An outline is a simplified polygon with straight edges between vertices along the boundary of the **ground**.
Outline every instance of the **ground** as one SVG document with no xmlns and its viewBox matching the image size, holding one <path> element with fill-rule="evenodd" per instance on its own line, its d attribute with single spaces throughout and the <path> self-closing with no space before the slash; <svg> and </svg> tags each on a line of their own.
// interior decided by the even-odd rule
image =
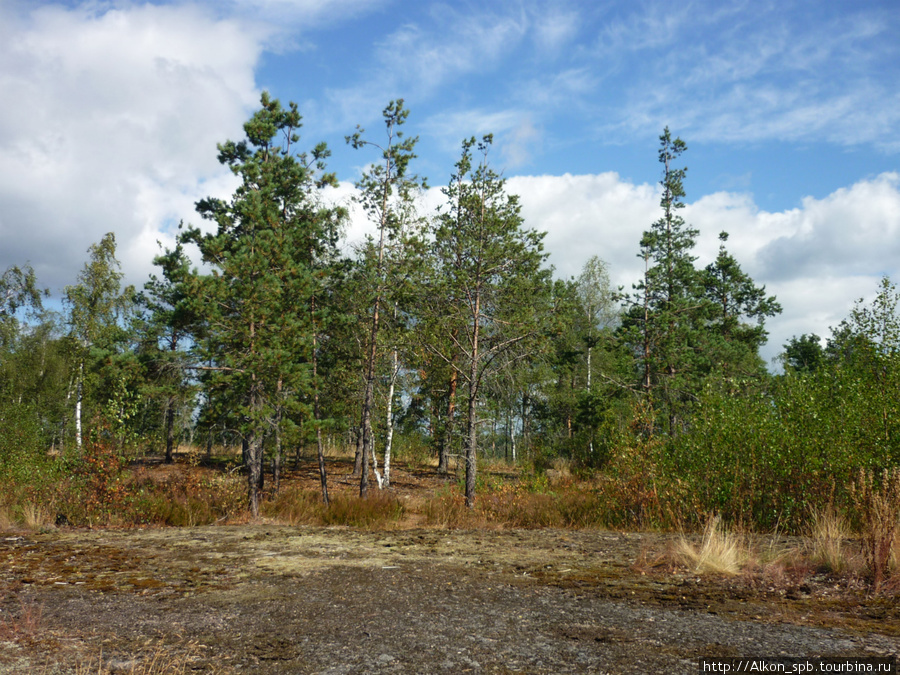
<svg viewBox="0 0 900 675">
<path fill-rule="evenodd" d="M 895 600 L 814 573 L 760 571 L 735 577 L 700 576 L 669 563 L 674 535 L 586 530 L 453 530 L 410 527 L 374 532 L 338 527 L 290 527 L 263 522 L 200 527 L 115 530 L 52 529 L 42 533 L 9 532 L 0 536 L 0 673 L 58 673 L 141 672 L 154 658 L 180 664 L 187 673 L 695 673 L 700 656 L 884 656 L 900 651 L 900 611 Z M 795 548 L 799 542 L 784 537 L 769 541 L 772 547 Z"/>
</svg>

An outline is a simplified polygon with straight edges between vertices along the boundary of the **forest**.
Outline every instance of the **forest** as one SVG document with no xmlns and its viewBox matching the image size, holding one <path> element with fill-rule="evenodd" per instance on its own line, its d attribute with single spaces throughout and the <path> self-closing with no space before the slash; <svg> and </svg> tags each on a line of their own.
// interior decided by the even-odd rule
<svg viewBox="0 0 900 675">
<path fill-rule="evenodd" d="M 507 494 L 518 524 L 658 528 L 697 528 L 713 515 L 751 530 L 803 532 L 816 513 L 839 511 L 860 528 L 893 528 L 878 515 L 900 505 L 900 295 L 887 277 L 872 302 L 859 301 L 829 336 L 799 335 L 783 346 L 781 369 L 772 374 L 760 356 L 768 319 L 782 312 L 779 303 L 743 271 L 723 231 L 718 257 L 701 269 L 693 252 L 698 233 L 684 218 L 687 145 L 666 128 L 659 139 L 660 212 L 633 247 L 645 271 L 629 288 L 614 288 L 600 250 L 575 279 L 554 278 L 539 232 L 523 220 L 519 203 L 491 162 L 492 136 L 464 140 L 436 211 L 424 212 L 418 198 L 426 184 L 415 172 L 416 137 L 404 133 L 409 112 L 399 99 L 383 109 L 383 127 L 372 133 L 360 128 L 346 138 L 368 168 L 356 184 L 359 202 L 375 232 L 349 256 L 339 246 L 348 210 L 323 198 L 327 187 L 336 183 L 324 144 L 302 148 L 298 107 L 263 94 L 259 110 L 244 125 L 245 139 L 220 143 L 217 158 L 241 181 L 230 199 L 203 198 L 180 226 L 176 245 L 155 258 L 156 273 L 139 288 L 124 285 L 112 231 L 90 247 L 78 278 L 64 290 L 61 313 L 45 309 L 47 293 L 26 260 L 4 271 L 0 286 L 0 508 L 10 523 L 39 512 L 56 525 L 178 523 L 177 510 L 193 509 L 192 522 L 213 522 L 231 514 L 267 515 L 275 505 L 312 496 L 278 492 L 285 467 L 311 462 L 321 482 L 313 500 L 329 509 L 329 471 L 335 455 L 353 457 L 359 502 L 389 493 L 394 463 L 414 464 L 450 478 L 440 498 L 463 509 L 497 509 Z M 176 491 L 136 479 L 132 465 L 150 455 L 219 467 L 214 477 Z M 502 485 L 486 467 L 503 466 L 518 472 L 516 486 Z"/>
</svg>

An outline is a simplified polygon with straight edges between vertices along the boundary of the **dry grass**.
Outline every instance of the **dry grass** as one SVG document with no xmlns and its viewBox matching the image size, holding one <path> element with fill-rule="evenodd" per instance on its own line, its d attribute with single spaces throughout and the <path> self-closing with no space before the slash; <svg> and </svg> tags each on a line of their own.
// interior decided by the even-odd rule
<svg viewBox="0 0 900 675">
<path fill-rule="evenodd" d="M 262 510 L 264 516 L 289 525 L 341 525 L 374 529 L 392 529 L 398 526 L 403 516 L 405 507 L 393 494 L 374 490 L 365 500 L 351 494 L 339 493 L 332 494 L 328 507 L 323 503 L 320 491 L 308 489 L 283 489 L 272 501 L 263 503 Z"/>
<path fill-rule="evenodd" d="M 174 655 L 163 649 L 158 649 L 145 657 L 137 657 L 126 660 L 122 659 L 113 659 L 107 660 L 102 657 L 77 665 L 75 671 L 76 675 L 110 675 L 114 673 L 126 675 L 185 675 L 196 671 L 197 659 L 193 654 L 183 655 Z M 224 675 L 232 671 L 217 667 L 209 670 L 204 663 L 204 673 L 212 673 L 212 675 Z"/>
<path fill-rule="evenodd" d="M 10 531 L 14 529 L 16 525 L 16 522 L 9 506 L 0 506 L 0 531 Z"/>
<path fill-rule="evenodd" d="M 890 470 L 885 469 L 878 481 L 872 471 L 860 470 L 858 477 L 850 486 L 850 494 L 854 510 L 860 525 L 865 560 L 876 592 L 880 590 L 883 583 L 889 576 L 895 564 L 894 551 L 897 545 L 898 524 L 900 524 L 900 468 L 895 467 Z"/>
<path fill-rule="evenodd" d="M 747 544 L 743 537 L 724 531 L 721 526 L 721 520 L 717 515 L 708 520 L 704 531 L 700 548 L 696 548 L 686 537 L 682 536 L 678 542 L 676 552 L 683 562 L 692 568 L 695 573 L 706 573 L 732 575 L 738 574 L 750 558 Z"/>
<path fill-rule="evenodd" d="M 45 530 L 56 525 L 50 507 L 28 501 L 16 506 L 0 506 L 0 531 L 10 531 L 24 529 L 35 532 Z"/>
<path fill-rule="evenodd" d="M 31 638 L 35 638 L 40 630 L 42 619 L 42 607 L 27 599 L 20 599 L 19 609 L 15 616 L 10 616 L 6 612 L 4 618 L 0 618 L 0 640 L 19 640 Z"/>
<path fill-rule="evenodd" d="M 48 527 L 54 524 L 53 518 L 48 509 L 38 504 L 28 502 L 23 505 L 22 509 L 23 523 L 26 529 L 34 531 L 39 531 Z"/>
<path fill-rule="evenodd" d="M 832 507 L 813 511 L 810 535 L 810 542 L 812 549 L 811 556 L 812 562 L 831 573 L 840 574 L 847 572 L 853 567 L 851 555 L 846 546 L 846 541 L 852 534 L 848 521 Z"/>
</svg>

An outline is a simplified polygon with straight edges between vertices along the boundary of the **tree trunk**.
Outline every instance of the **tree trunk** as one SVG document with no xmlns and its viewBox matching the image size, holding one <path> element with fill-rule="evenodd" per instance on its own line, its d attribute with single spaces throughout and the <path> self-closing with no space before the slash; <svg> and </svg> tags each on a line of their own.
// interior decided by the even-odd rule
<svg viewBox="0 0 900 675">
<path fill-rule="evenodd" d="M 469 380 L 466 449 L 466 478 L 465 495 L 467 508 L 474 508 L 477 465 L 477 429 L 476 406 L 478 386 L 479 330 L 480 306 L 480 298 L 476 292 L 472 339 L 472 347 Z"/>
<path fill-rule="evenodd" d="M 466 477 L 465 492 L 466 506 L 474 509 L 475 501 L 476 473 L 477 469 L 477 427 L 476 412 L 477 382 L 470 382 L 468 401 L 469 407 L 467 418 L 466 459 Z"/>
<path fill-rule="evenodd" d="M 357 428 L 356 439 L 356 447 L 354 463 L 354 470 L 352 475 L 355 477 L 359 477 L 362 471 L 363 463 L 363 435 L 362 428 L 361 426 Z"/>
<path fill-rule="evenodd" d="M 374 443 L 372 423 L 372 413 L 374 406 L 375 365 L 377 353 L 376 344 L 379 320 L 379 298 L 376 298 L 375 306 L 373 315 L 366 369 L 366 385 L 362 411 L 361 427 L 362 445 L 362 464 L 360 476 L 360 497 L 367 497 L 368 485 L 368 456 L 374 452 Z"/>
<path fill-rule="evenodd" d="M 327 507 L 329 504 L 329 497 L 327 485 L 327 477 L 320 420 L 319 386 L 317 366 L 317 330 L 315 326 L 315 297 L 312 301 L 313 321 L 312 367 L 313 385 L 313 415 L 316 432 L 317 454 L 323 502 Z"/>
<path fill-rule="evenodd" d="M 80 453 L 82 446 L 83 432 L 82 425 L 82 410 L 84 386 L 84 361 L 79 362 L 79 373 L 76 386 L 76 401 L 75 414 L 76 436 L 76 447 Z"/>
<path fill-rule="evenodd" d="M 394 430 L 393 417 L 393 402 L 396 379 L 399 371 L 398 356 L 398 351 L 395 347 L 392 351 L 392 370 L 387 398 L 386 431 L 386 435 L 384 457 L 384 468 L 383 479 L 381 487 L 390 487 L 390 482 L 392 443 Z"/>
<path fill-rule="evenodd" d="M 276 424 L 275 433 L 275 446 L 273 456 L 273 470 L 272 474 L 273 488 L 273 492 L 277 493 L 280 487 L 280 477 L 282 466 L 282 435 L 280 421 L 280 413 L 279 420 Z"/>
<path fill-rule="evenodd" d="M 174 429 L 175 407 L 175 401 L 173 397 L 167 398 L 167 404 L 165 417 L 166 435 L 166 439 L 165 464 L 171 464 L 174 460 L 173 456 L 174 450 Z"/>
<path fill-rule="evenodd" d="M 452 446 L 452 440 L 455 421 L 456 396 L 458 383 L 458 373 L 454 368 L 451 372 L 448 390 L 448 400 L 445 424 L 443 426 L 441 439 L 438 446 L 439 456 L 438 474 L 446 474 L 449 470 L 449 456 Z"/>
<path fill-rule="evenodd" d="M 251 432 L 249 436 L 245 437 L 244 444 L 246 448 L 248 475 L 249 509 L 253 518 L 258 518 L 262 477 L 263 473 L 262 468 L 262 439 L 257 436 L 255 432 Z"/>
</svg>

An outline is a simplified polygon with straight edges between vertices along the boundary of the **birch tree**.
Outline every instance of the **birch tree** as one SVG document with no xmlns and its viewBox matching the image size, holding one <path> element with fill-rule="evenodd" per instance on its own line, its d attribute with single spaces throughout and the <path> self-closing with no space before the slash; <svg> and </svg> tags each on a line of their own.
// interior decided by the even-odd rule
<svg viewBox="0 0 900 675">
<path fill-rule="evenodd" d="M 83 410 L 88 367 L 92 358 L 111 351 L 124 339 L 126 316 L 133 308 L 134 290 L 131 286 L 122 289 L 121 282 L 123 276 L 116 255 L 116 242 L 114 233 L 107 233 L 100 242 L 89 247 L 89 259 L 77 277 L 77 284 L 66 287 L 64 302 L 69 311 L 69 334 L 75 344 L 76 360 L 76 372 L 74 376 L 75 394 L 75 421 L 76 447 L 80 452 L 83 442 Z"/>
<path fill-rule="evenodd" d="M 373 430 L 373 417 L 375 405 L 375 389 L 380 346 L 379 337 L 386 323 L 395 322 L 398 316 L 397 288 L 404 264 L 405 242 L 416 219 L 413 204 L 414 195 L 424 186 L 424 181 L 408 172 L 418 137 L 405 137 L 401 129 L 409 114 L 402 99 L 389 102 L 382 113 L 385 129 L 385 139 L 379 142 L 364 138 L 365 129 L 358 127 L 355 133 L 345 139 L 356 149 L 371 147 L 379 151 L 380 157 L 356 183 L 359 194 L 358 200 L 369 218 L 377 226 L 377 239 L 363 250 L 373 263 L 372 273 L 368 277 L 368 296 L 366 300 L 367 330 L 363 368 L 364 391 L 361 409 L 360 433 L 361 449 L 360 496 L 367 496 L 370 460 L 380 488 L 390 484 L 391 443 L 393 432 L 393 402 L 396 379 L 399 373 L 399 360 L 396 333 L 390 339 L 390 365 L 386 403 L 386 433 L 383 474 L 378 473 Z"/>
</svg>

